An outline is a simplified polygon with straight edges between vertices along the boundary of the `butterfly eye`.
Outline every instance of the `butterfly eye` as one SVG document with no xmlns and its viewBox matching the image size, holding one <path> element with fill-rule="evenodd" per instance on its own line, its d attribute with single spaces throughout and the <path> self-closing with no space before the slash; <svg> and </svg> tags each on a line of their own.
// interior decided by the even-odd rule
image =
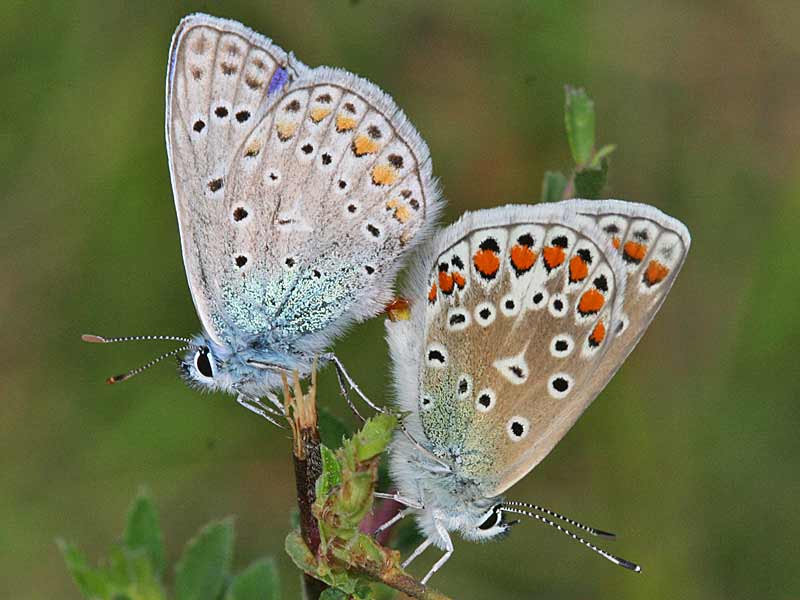
<svg viewBox="0 0 800 600">
<path fill-rule="evenodd" d="M 207 378 L 213 378 L 213 370 L 208 355 L 208 349 L 203 348 L 197 351 L 195 355 L 195 366 L 198 372 L 203 376 Z"/>
<path fill-rule="evenodd" d="M 479 530 L 487 530 L 491 529 L 497 525 L 499 521 L 501 516 L 499 511 L 493 511 L 479 526 Z"/>
</svg>

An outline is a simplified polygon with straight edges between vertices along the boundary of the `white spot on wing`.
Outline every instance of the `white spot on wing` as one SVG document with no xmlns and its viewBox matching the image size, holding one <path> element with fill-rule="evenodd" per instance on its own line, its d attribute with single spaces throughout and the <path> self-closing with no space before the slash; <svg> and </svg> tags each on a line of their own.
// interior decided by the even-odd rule
<svg viewBox="0 0 800 600">
<path fill-rule="evenodd" d="M 550 351 L 551 355 L 557 358 L 563 358 L 570 355 L 572 353 L 574 345 L 574 341 L 572 337 L 566 333 L 562 333 L 553 337 L 550 344 Z"/>
<path fill-rule="evenodd" d="M 525 438 L 528 434 L 530 430 L 530 424 L 528 420 L 520 416 L 515 416 L 508 420 L 506 430 L 507 428 L 507 433 L 512 442 L 517 442 Z"/>
<path fill-rule="evenodd" d="M 487 327 L 493 323 L 496 317 L 496 310 L 493 304 L 489 302 L 481 302 L 475 307 L 474 314 L 475 320 L 483 327 Z"/>
<path fill-rule="evenodd" d="M 523 349 L 518 355 L 498 360 L 492 364 L 506 380 L 515 385 L 521 385 L 527 381 L 529 374 L 529 369 L 524 357 L 526 351 Z"/>
<path fill-rule="evenodd" d="M 569 374 L 561 372 L 553 375 L 549 378 L 547 383 L 548 393 L 554 398 L 560 399 L 566 397 L 571 392 L 574 382 L 573 378 Z"/>
<path fill-rule="evenodd" d="M 496 393 L 490 388 L 484 388 L 478 392 L 475 405 L 477 410 L 484 413 L 491 411 L 496 403 Z"/>
</svg>

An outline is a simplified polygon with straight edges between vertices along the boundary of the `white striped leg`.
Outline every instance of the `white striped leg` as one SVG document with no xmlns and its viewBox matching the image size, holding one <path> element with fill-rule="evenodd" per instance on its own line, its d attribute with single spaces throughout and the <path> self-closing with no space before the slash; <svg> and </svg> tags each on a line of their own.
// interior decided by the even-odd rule
<svg viewBox="0 0 800 600">
<path fill-rule="evenodd" d="M 411 562 L 424 552 L 431 544 L 432 542 L 431 538 L 427 538 L 420 544 L 406 560 L 402 563 L 401 568 L 406 569 L 411 563 Z"/>
<path fill-rule="evenodd" d="M 357 418 L 363 423 L 367 420 L 363 417 L 354 404 L 350 398 L 342 373 L 338 367 L 335 369 L 340 390 L 341 395 L 343 396 L 348 406 Z"/>
<path fill-rule="evenodd" d="M 342 363 L 336 355 L 332 353 L 329 353 L 323 356 L 333 362 L 338 373 L 342 376 L 353 391 L 371 408 L 377 412 L 384 414 L 391 414 L 387 409 L 378 406 L 371 401 L 361 390 L 349 374 Z"/>
<path fill-rule="evenodd" d="M 392 500 L 401 504 L 407 507 L 419 510 L 424 509 L 424 504 L 420 501 L 407 498 L 396 493 L 392 494 L 374 492 L 374 497 L 380 499 Z"/>
<path fill-rule="evenodd" d="M 384 523 L 380 526 L 373 532 L 373 536 L 378 534 L 387 529 L 411 513 L 416 509 L 409 507 L 399 511 L 396 515 Z"/>
<path fill-rule="evenodd" d="M 372 409 L 382 414 L 394 414 L 386 408 L 379 407 L 375 404 L 363 393 L 344 367 L 342 363 L 334 353 L 329 353 L 322 356 L 334 363 L 340 382 L 340 387 L 345 399 L 353 412 L 363 421 L 364 419 L 356 409 L 350 400 L 342 381 L 342 377 L 354 392 Z M 401 430 L 406 437 L 414 446 L 419 451 L 445 469 L 449 472 L 453 470 L 451 467 L 422 445 L 412 436 L 405 426 L 402 419 L 399 415 L 394 415 L 398 417 L 398 423 Z"/>
<path fill-rule="evenodd" d="M 279 415 L 285 416 L 285 408 L 283 404 L 277 396 L 277 395 L 272 392 L 266 392 L 265 396 L 276 408 Z"/>
<path fill-rule="evenodd" d="M 451 557 L 454 551 L 454 547 L 450 535 L 439 520 L 435 520 L 434 522 L 437 531 L 444 541 L 446 550 L 444 555 L 437 561 L 421 581 L 424 586 L 432 575 L 440 569 Z"/>
<path fill-rule="evenodd" d="M 242 406 L 254 413 L 262 417 L 279 428 L 284 429 L 285 427 L 277 422 L 272 415 L 278 416 L 274 410 L 257 400 L 255 400 L 247 396 L 241 394 L 237 396 L 237 402 Z"/>
</svg>

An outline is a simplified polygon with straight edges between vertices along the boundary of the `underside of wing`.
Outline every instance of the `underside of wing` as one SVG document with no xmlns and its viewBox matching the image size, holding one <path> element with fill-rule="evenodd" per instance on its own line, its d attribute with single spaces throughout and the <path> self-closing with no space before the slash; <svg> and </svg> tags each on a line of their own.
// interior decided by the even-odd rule
<svg viewBox="0 0 800 600">
<path fill-rule="evenodd" d="M 623 303 L 624 307 L 617 330 L 609 333 L 613 339 L 608 355 L 601 363 L 593 376 L 601 388 L 605 386 L 636 346 L 663 303 L 685 261 L 691 242 L 691 237 L 685 225 L 676 219 L 649 205 L 615 200 L 574 200 L 566 202 L 579 214 L 592 220 L 621 256 L 626 279 L 626 291 Z"/>
<path fill-rule="evenodd" d="M 207 178 L 194 178 L 196 193 L 187 195 L 194 223 L 201 219 L 199 243 L 191 243 L 198 283 L 216 303 L 211 319 L 218 328 L 226 328 L 244 339 L 260 336 L 268 329 L 298 350 L 316 351 L 350 322 L 376 314 L 391 297 L 392 282 L 404 254 L 417 243 L 440 209 L 439 193 L 432 178 L 430 157 L 426 144 L 394 102 L 376 86 L 345 71 L 321 67 L 312 71 L 290 61 L 298 77 L 258 109 L 250 110 L 251 127 L 237 131 L 238 105 L 227 108 L 228 127 L 241 134 L 224 140 L 230 155 L 225 168 L 206 168 Z M 214 123 L 216 103 L 212 102 L 210 119 Z"/>
<path fill-rule="evenodd" d="M 343 71 L 321 68 L 294 84 L 288 94 L 272 107 L 238 150 L 230 175 L 229 191 L 225 198 L 225 238 L 229 244 L 221 254 L 219 269 L 227 273 L 221 291 L 222 302 L 246 307 L 232 314 L 238 329 L 254 331 L 270 324 L 295 339 L 310 333 L 328 337 L 350 321 L 376 314 L 391 297 L 392 280 L 401 264 L 401 254 L 410 250 L 439 209 L 438 193 L 432 180 L 428 148 L 392 100 L 371 83 Z M 238 255 L 247 260 L 242 266 L 235 265 Z"/>
<path fill-rule="evenodd" d="M 222 201 L 226 194 L 225 179 L 235 152 L 291 78 L 308 70 L 295 60 L 289 67 L 287 54 L 269 40 L 236 22 L 198 14 L 185 17 L 175 32 L 170 51 L 167 79 L 166 136 L 172 184 L 179 224 L 184 262 L 193 299 L 199 316 L 208 334 L 217 342 L 227 326 L 223 308 L 219 304 L 216 282 L 220 277 L 213 259 L 221 243 L 219 224 L 227 215 Z"/>
<path fill-rule="evenodd" d="M 622 265 L 612 246 L 603 240 L 595 225 L 583 221 L 560 205 L 512 206 L 470 214 L 442 233 L 436 250 L 425 265 L 428 270 L 416 284 L 413 327 L 424 330 L 423 345 L 419 350 L 417 407 L 422 431 L 433 452 L 454 465 L 458 473 L 479 483 L 491 496 L 501 483 L 519 478 L 546 455 L 597 395 L 588 392 L 590 373 L 606 353 L 605 332 L 616 324 L 625 283 L 617 280 Z"/>
<path fill-rule="evenodd" d="M 494 496 L 509 488 L 544 458 L 605 386 L 653 317 L 683 261 L 689 241 L 684 229 L 650 207 L 622 203 L 572 201 L 531 207 L 508 207 L 472 213 L 440 234 L 413 287 L 414 311 L 409 331 L 425 331 L 420 346 L 408 348 L 411 335 L 399 335 L 390 328 L 390 343 L 399 376 L 415 383 L 398 386 L 404 409 L 419 412 L 419 432 L 438 456 L 454 465 L 456 471 L 480 484 L 486 496 Z M 615 229 L 604 215 L 611 207 Z M 629 242 L 647 246 L 643 251 Z"/>
</svg>

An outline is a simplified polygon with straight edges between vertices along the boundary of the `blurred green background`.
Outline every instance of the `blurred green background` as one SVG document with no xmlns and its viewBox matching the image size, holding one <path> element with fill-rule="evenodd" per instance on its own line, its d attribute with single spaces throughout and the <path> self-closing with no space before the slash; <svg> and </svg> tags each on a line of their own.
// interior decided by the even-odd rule
<svg viewBox="0 0 800 600">
<path fill-rule="evenodd" d="M 467 209 L 538 200 L 543 171 L 571 164 L 563 124 L 563 84 L 584 85 L 596 102 L 599 142 L 619 144 L 611 162 L 610 195 L 653 204 L 686 222 L 695 241 L 685 267 L 661 313 L 622 371 L 546 461 L 513 490 L 512 498 L 532 500 L 622 535 L 608 548 L 645 565 L 641 577 L 614 567 L 548 528 L 526 522 L 503 543 L 479 545 L 457 541 L 455 556 L 432 583 L 457 598 L 799 598 L 800 466 L 799 300 L 800 140 L 800 8 L 796 2 L 479 2 L 282 0 L 273 2 L 5 2 L 0 5 L 0 162 L 4 215 L 0 229 L 2 365 L 0 423 L 0 588 L 7 598 L 78 598 L 53 541 L 59 535 L 79 542 L 94 559 L 119 536 L 125 511 L 139 484 L 148 484 L 160 509 L 172 562 L 201 523 L 228 514 L 238 515 L 237 568 L 266 553 L 279 558 L 287 598 L 297 597 L 298 578 L 282 549 L 294 493 L 287 436 L 244 411 L 229 397 L 199 395 L 185 387 L 168 364 L 121 386 L 105 387 L 103 377 L 147 361 L 162 345 L 89 346 L 79 343 L 79 334 L 191 334 L 199 329 L 183 273 L 163 140 L 164 72 L 171 33 L 184 13 L 199 10 L 242 20 L 312 65 L 338 65 L 369 78 L 394 96 L 428 141 L 448 200 L 447 222 Z M 377 318 L 341 340 L 336 349 L 371 396 L 380 398 L 389 381 L 382 324 Z M 322 398 L 343 415 L 331 372 L 325 371 Z M 431 552 L 413 570 L 420 573 L 436 559 Z"/>
</svg>

